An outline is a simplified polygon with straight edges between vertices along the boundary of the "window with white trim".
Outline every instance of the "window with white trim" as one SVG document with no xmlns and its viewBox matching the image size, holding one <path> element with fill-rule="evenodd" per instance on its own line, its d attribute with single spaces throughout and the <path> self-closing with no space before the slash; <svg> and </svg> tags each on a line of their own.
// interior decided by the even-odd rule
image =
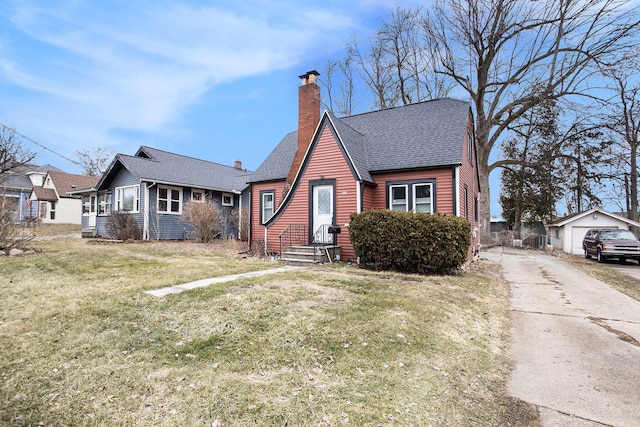
<svg viewBox="0 0 640 427">
<path fill-rule="evenodd" d="M 56 214 L 56 202 L 52 202 L 54 201 L 50 202 L 50 218 L 51 220 L 55 220 Z"/>
<path fill-rule="evenodd" d="M 408 211 L 408 198 L 407 185 L 391 185 L 389 188 L 389 198 L 390 196 L 389 205 L 391 210 L 398 211 Z"/>
<path fill-rule="evenodd" d="M 387 187 L 388 209 L 396 211 L 407 211 L 433 213 L 436 211 L 435 191 L 435 179 L 423 179 L 419 180 L 413 180 L 390 182 L 385 183 Z"/>
<path fill-rule="evenodd" d="M 45 201 L 41 201 L 39 204 L 39 210 L 40 218 L 44 219 L 46 218 L 47 208 L 47 204 L 49 204 Z"/>
<path fill-rule="evenodd" d="M 157 208 L 158 213 L 182 214 L 182 188 L 162 186 L 158 185 Z"/>
<path fill-rule="evenodd" d="M 112 210 L 112 192 L 103 192 L 98 194 L 98 215 L 110 215 Z"/>
<path fill-rule="evenodd" d="M 473 136 L 471 132 L 468 132 L 468 159 L 471 164 L 473 164 L 473 146 L 474 148 L 473 140 Z"/>
<path fill-rule="evenodd" d="M 135 186 L 117 187 L 115 188 L 116 196 L 116 211 L 120 211 L 136 213 L 139 212 L 139 205 L 140 185 L 133 185 Z"/>
<path fill-rule="evenodd" d="M 275 202 L 274 197 L 275 193 L 272 191 L 261 192 L 261 222 L 264 224 L 273 216 L 275 207 Z"/>
<path fill-rule="evenodd" d="M 229 193 L 222 193 L 222 205 L 225 206 L 233 206 L 233 195 Z"/>
<path fill-rule="evenodd" d="M 82 208 L 82 212 L 83 216 L 88 216 L 90 212 L 91 201 L 91 197 L 86 195 L 85 194 L 82 198 L 83 204 Z"/>
<path fill-rule="evenodd" d="M 204 190 L 193 190 L 192 188 L 191 195 L 191 200 L 195 201 L 199 201 L 201 202 L 205 201 L 205 194 Z"/>
<path fill-rule="evenodd" d="M 415 212 L 420 212 L 433 213 L 432 192 L 432 183 L 420 183 L 413 185 L 413 208 Z"/>
</svg>

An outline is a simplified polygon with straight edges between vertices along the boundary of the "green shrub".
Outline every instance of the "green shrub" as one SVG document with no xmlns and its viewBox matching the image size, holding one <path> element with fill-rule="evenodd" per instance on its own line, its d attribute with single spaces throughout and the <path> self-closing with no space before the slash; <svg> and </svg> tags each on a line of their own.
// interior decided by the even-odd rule
<svg viewBox="0 0 640 427">
<path fill-rule="evenodd" d="M 467 220 L 452 215 L 405 212 L 396 212 L 388 210 L 370 210 L 359 214 L 352 214 L 349 229 L 349 235 L 360 264 L 380 270 L 391 270 L 410 273 L 427 274 L 437 274 L 448 273 L 466 263 L 470 242 L 471 227 Z"/>
</svg>

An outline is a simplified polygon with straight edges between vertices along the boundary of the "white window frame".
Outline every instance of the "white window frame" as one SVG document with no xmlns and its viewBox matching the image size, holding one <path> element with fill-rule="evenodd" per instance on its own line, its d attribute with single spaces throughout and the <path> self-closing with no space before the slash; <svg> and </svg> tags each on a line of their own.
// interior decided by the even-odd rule
<svg viewBox="0 0 640 427">
<path fill-rule="evenodd" d="M 275 191 L 266 191 L 261 193 L 260 198 L 261 196 L 261 223 L 263 224 L 267 222 L 271 218 L 275 212 Z M 270 215 L 266 216 L 266 206 L 265 197 L 267 196 L 271 196 L 271 205 L 270 209 L 271 209 Z"/>
<path fill-rule="evenodd" d="M 180 187 L 175 187 L 160 185 L 158 185 L 157 190 L 157 202 L 156 204 L 157 212 L 161 214 L 180 215 L 182 214 L 183 202 L 183 189 Z M 167 198 L 160 198 L 160 190 L 167 190 Z M 166 201 L 166 210 L 160 210 L 160 204 L 161 200 Z M 172 203 L 178 202 L 178 210 L 173 212 L 172 208 Z M 178 191 L 178 199 L 173 199 L 173 191 Z"/>
<path fill-rule="evenodd" d="M 393 211 L 407 211 L 409 204 L 409 190 L 407 184 L 394 184 L 389 186 L 389 208 Z M 405 194 L 404 205 L 404 209 L 394 209 L 395 205 L 400 206 L 398 203 L 394 203 L 393 193 L 395 188 L 404 188 Z"/>
<path fill-rule="evenodd" d="M 222 206 L 232 206 L 234 205 L 234 201 L 233 194 L 229 193 L 222 193 L 222 203 L 221 201 Z M 227 202 L 225 202 L 225 197 L 229 197 L 229 201 Z"/>
<path fill-rule="evenodd" d="M 433 184 L 425 182 L 426 183 L 416 183 L 412 184 L 413 208 L 413 212 L 421 212 L 433 214 L 433 208 L 434 204 L 433 195 Z M 429 207 L 429 211 L 423 211 L 425 210 L 418 211 L 417 206 L 418 208 L 417 197 L 417 188 L 422 186 L 427 186 L 430 188 Z M 425 202 L 421 204 L 426 204 Z"/>
<path fill-rule="evenodd" d="M 82 196 L 82 215 L 84 216 L 88 216 L 90 215 L 91 207 L 91 196 Z"/>
<path fill-rule="evenodd" d="M 101 192 L 97 194 L 96 198 L 97 204 L 97 212 L 98 216 L 107 216 L 111 214 L 113 207 L 113 194 L 109 191 L 104 191 L 106 192 Z M 104 207 L 104 211 L 101 213 L 100 211 L 101 203 Z M 103 196 L 104 200 L 100 201 Z M 134 202 L 135 204 L 135 199 Z"/>
<path fill-rule="evenodd" d="M 140 203 L 140 185 L 133 185 L 129 186 L 115 187 L 116 201 L 116 211 L 120 211 L 134 213 L 139 213 Z M 124 202 L 123 198 L 124 192 L 128 189 L 134 189 L 134 197 L 132 210 L 124 210 L 123 207 Z"/>
<path fill-rule="evenodd" d="M 201 202 L 205 202 L 206 200 L 206 194 L 204 190 L 196 189 L 192 189 L 191 192 L 191 199 L 192 201 Z M 200 198 L 196 198 L 195 195 L 198 194 L 200 195 Z"/>
<path fill-rule="evenodd" d="M 56 219 L 56 202 L 54 201 L 52 201 L 48 203 L 50 208 L 49 211 L 49 219 L 53 221 L 54 220 Z"/>
</svg>

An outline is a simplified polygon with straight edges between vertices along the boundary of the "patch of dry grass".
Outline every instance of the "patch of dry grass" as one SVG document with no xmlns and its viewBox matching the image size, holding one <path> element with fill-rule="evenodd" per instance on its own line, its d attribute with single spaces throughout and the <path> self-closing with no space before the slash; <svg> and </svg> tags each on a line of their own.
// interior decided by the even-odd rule
<svg viewBox="0 0 640 427">
<path fill-rule="evenodd" d="M 507 353 L 509 327 L 506 288 L 501 282 L 473 273 L 450 277 L 426 277 L 371 272 L 335 265 L 231 282 L 156 299 L 142 291 L 198 279 L 273 267 L 268 261 L 237 258 L 236 249 L 218 245 L 155 242 L 94 246 L 81 239 L 40 241 L 44 253 L 29 257 L 2 259 L 0 314 L 0 423 L 23 425 L 234 425 L 502 425 L 516 405 L 503 395 L 510 369 Z"/>
</svg>

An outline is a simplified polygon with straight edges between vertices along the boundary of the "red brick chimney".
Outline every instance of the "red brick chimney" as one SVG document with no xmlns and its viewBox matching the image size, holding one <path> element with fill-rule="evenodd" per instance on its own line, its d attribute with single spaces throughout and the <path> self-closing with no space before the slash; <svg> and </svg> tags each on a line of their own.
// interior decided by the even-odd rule
<svg viewBox="0 0 640 427">
<path fill-rule="evenodd" d="M 316 70 L 312 70 L 303 75 L 299 76 L 302 81 L 299 91 L 298 130 L 298 139 L 297 150 L 287 178 L 287 184 L 292 184 L 296 174 L 315 131 L 320 119 L 320 87 L 316 84 L 316 79 L 319 74 Z"/>
</svg>

